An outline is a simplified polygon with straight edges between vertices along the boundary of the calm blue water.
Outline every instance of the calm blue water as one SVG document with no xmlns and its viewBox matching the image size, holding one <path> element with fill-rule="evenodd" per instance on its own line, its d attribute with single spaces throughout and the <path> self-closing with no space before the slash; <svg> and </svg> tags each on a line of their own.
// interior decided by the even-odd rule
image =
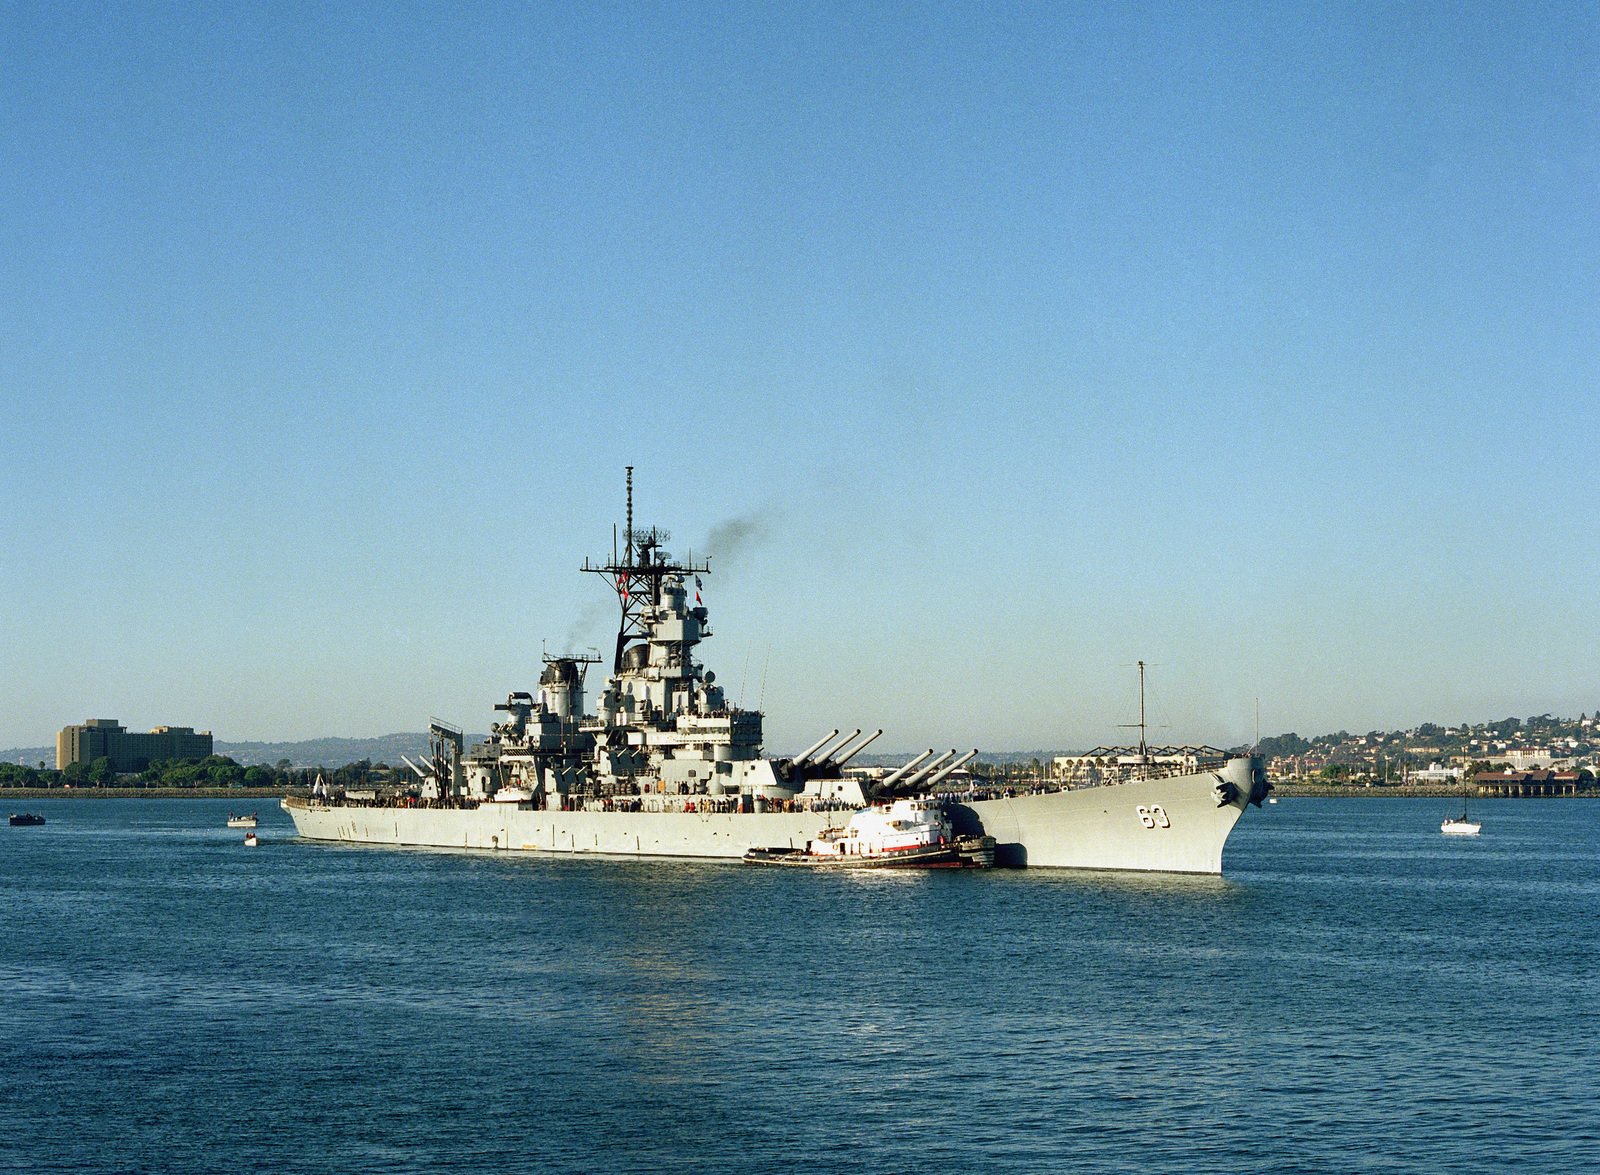
<svg viewBox="0 0 1600 1175">
<path fill-rule="evenodd" d="M 1248 815 L 1230 844 L 1225 880 L 1023 873 L 817 876 L 716 865 L 583 861 L 347 848 L 296 842 L 286 817 L 263 802 L 259 849 L 222 827 L 227 801 L 33 801 L 50 823 L 39 829 L 0 828 L 0 1169 L 24 1171 L 929 1171 L 1575 1171 L 1600 1169 L 1596 1005 L 1600 990 L 1600 804 L 1578 801 L 1483 803 L 1480 841 L 1445 840 L 1436 830 L 1447 801 L 1291 800 Z"/>
</svg>

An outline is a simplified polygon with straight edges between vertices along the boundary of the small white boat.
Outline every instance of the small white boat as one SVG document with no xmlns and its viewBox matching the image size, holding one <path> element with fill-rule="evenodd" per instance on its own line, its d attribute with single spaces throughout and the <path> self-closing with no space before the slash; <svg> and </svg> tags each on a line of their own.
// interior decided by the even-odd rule
<svg viewBox="0 0 1600 1175">
<path fill-rule="evenodd" d="M 1274 796 L 1269 796 L 1267 802 L 1270 804 L 1277 804 L 1279 801 L 1278 797 Z"/>
<path fill-rule="evenodd" d="M 514 804 L 531 803 L 533 799 L 532 791 L 526 787 L 512 786 L 500 787 L 490 798 L 490 802 L 497 803 Z"/>
<path fill-rule="evenodd" d="M 255 847 L 259 844 L 257 834 L 253 831 L 249 831 L 246 835 L 243 842 L 245 847 Z"/>
<path fill-rule="evenodd" d="M 237 815 L 230 813 L 227 819 L 227 828 L 256 828 L 258 821 L 257 815 L 253 813 L 246 815 Z"/>
<path fill-rule="evenodd" d="M 753 848 L 744 856 L 745 863 L 795 866 L 861 868 L 967 868 L 992 866 L 994 858 L 994 837 L 957 836 L 941 803 L 925 799 L 901 799 L 855 812 L 845 827 L 829 829 L 809 840 L 803 849 L 783 847 Z"/>
<path fill-rule="evenodd" d="M 1466 796 L 1463 792 L 1463 801 L 1460 815 L 1455 817 L 1447 816 L 1441 821 L 1441 833 L 1445 835 L 1458 836 L 1477 836 L 1481 831 L 1481 822 L 1476 822 L 1469 819 L 1467 809 Z"/>
</svg>

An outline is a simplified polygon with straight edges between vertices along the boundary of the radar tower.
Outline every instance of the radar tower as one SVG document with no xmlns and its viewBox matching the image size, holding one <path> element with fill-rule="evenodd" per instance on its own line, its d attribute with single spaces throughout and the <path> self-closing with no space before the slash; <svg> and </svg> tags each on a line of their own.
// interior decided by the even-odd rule
<svg viewBox="0 0 1600 1175">
<path fill-rule="evenodd" d="M 664 546 L 671 534 L 654 526 L 636 532 L 633 520 L 633 466 L 626 466 L 626 519 L 623 554 L 620 560 L 614 551 L 609 561 L 599 565 L 586 558 L 581 570 L 605 577 L 618 597 L 621 611 L 613 664 L 613 673 L 622 672 L 624 651 L 631 642 L 648 639 L 649 633 L 645 612 L 662 604 L 662 583 L 669 575 L 690 576 L 709 573 L 708 562 L 675 561 Z"/>
</svg>

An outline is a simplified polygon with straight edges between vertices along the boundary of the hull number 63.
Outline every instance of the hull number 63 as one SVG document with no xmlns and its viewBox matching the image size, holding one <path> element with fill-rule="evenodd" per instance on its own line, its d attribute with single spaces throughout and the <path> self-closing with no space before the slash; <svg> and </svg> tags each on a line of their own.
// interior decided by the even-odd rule
<svg viewBox="0 0 1600 1175">
<path fill-rule="evenodd" d="M 1170 827 L 1170 821 L 1163 807 L 1158 805 L 1141 805 L 1136 807 L 1136 812 L 1142 826 L 1149 829 Z"/>
</svg>

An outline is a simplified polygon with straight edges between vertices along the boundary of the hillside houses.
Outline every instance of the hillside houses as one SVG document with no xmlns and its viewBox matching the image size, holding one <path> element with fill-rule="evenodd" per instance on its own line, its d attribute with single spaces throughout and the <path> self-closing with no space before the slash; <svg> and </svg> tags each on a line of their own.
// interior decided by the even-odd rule
<svg viewBox="0 0 1600 1175">
<path fill-rule="evenodd" d="M 1501 792 L 1512 794 L 1507 770 L 1515 775 L 1543 772 L 1547 775 L 1524 781 L 1525 794 L 1560 794 L 1593 786 L 1600 766 L 1600 714 L 1571 719 L 1542 715 L 1523 720 L 1512 718 L 1496 722 L 1443 727 L 1428 723 L 1409 731 L 1329 734 L 1308 740 L 1292 734 L 1263 739 L 1260 746 L 1270 774 L 1281 780 L 1364 785 L 1432 784 L 1438 786 L 1498 771 Z"/>
</svg>

